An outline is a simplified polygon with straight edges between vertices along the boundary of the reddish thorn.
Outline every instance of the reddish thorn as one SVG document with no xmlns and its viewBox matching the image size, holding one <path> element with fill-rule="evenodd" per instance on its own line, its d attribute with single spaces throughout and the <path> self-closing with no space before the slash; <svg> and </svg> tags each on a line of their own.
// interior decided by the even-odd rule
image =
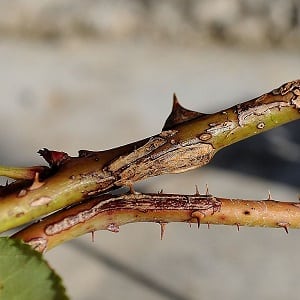
<svg viewBox="0 0 300 300">
<path fill-rule="evenodd" d="M 177 94 L 173 93 L 173 110 L 175 106 L 180 105 L 176 95 Z"/>
<path fill-rule="evenodd" d="M 58 151 L 53 151 L 46 149 L 48 148 L 44 148 L 38 151 L 38 153 L 49 163 L 50 167 L 57 167 L 61 165 L 65 160 L 69 158 L 69 156 L 67 153 Z"/>
<path fill-rule="evenodd" d="M 238 223 L 236 223 L 238 233 L 240 230 L 240 224 Z"/>
<path fill-rule="evenodd" d="M 199 190 L 197 185 L 195 185 L 196 190 L 195 194 L 196 196 L 200 196 Z"/>
<path fill-rule="evenodd" d="M 281 222 L 277 223 L 278 226 L 282 228 L 284 228 L 285 231 L 288 235 L 288 227 L 291 225 L 287 222 Z"/>
<path fill-rule="evenodd" d="M 160 225 L 160 230 L 161 228 L 160 233 L 160 239 L 162 240 L 164 236 L 167 223 L 159 223 Z"/>
</svg>

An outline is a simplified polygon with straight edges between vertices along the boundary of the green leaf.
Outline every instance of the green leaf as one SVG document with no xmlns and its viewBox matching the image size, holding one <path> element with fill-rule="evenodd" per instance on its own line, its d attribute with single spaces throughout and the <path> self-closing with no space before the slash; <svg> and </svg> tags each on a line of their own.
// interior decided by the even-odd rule
<svg viewBox="0 0 300 300">
<path fill-rule="evenodd" d="M 40 253 L 34 250 L 29 246 L 18 240 L 7 238 L 9 237 L 0 237 L 0 299 L 19 300 L 41 300 L 39 299 L 48 300 L 61 300 L 68 299 L 65 293 L 65 289 L 60 278 L 49 266 Z"/>
</svg>

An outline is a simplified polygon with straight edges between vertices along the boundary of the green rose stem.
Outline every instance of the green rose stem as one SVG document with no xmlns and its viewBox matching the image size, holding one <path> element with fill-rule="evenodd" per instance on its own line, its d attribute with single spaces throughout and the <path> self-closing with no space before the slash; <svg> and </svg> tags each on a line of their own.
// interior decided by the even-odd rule
<svg viewBox="0 0 300 300">
<path fill-rule="evenodd" d="M 124 186 L 132 187 L 136 181 L 163 174 L 184 172 L 207 164 L 218 150 L 246 138 L 286 123 L 300 118 L 300 79 L 285 84 L 278 88 L 257 98 L 216 113 L 208 115 L 187 110 L 180 106 L 175 96 L 172 111 L 166 122 L 162 132 L 150 138 L 117 148 L 105 151 L 96 152 L 81 150 L 78 157 L 70 157 L 65 153 L 44 149 L 39 152 L 48 162 L 50 166 L 50 171 L 36 172 L 32 182 L 14 188 L 4 187 L 0 190 L 0 232 L 19 226 L 47 214 L 109 190 Z M 1 174 L 8 174 L 8 167 Z M 29 178 L 24 175 L 24 179 Z"/>
</svg>

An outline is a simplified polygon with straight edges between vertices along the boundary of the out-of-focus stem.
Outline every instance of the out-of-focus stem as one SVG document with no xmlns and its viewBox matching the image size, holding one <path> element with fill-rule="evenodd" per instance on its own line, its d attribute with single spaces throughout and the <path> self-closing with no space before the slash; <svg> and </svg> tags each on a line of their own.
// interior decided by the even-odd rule
<svg viewBox="0 0 300 300">
<path fill-rule="evenodd" d="M 23 167 L 14 167 L 0 166 L 0 176 L 4 176 L 12 179 L 21 180 L 33 180 L 37 172 L 38 173 L 42 173 L 48 169 L 48 167 L 43 166 Z"/>
</svg>

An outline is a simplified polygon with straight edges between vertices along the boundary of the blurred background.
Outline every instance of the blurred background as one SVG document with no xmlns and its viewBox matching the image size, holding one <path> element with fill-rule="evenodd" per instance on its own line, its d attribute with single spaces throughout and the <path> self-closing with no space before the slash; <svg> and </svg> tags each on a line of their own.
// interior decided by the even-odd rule
<svg viewBox="0 0 300 300">
<path fill-rule="evenodd" d="M 25 0 L 1 0 L 0 5 L 0 123 L 1 129 L 0 164 L 11 165 L 45 164 L 36 152 L 43 147 L 67 152 L 76 156 L 79 149 L 101 150 L 125 144 L 158 133 L 171 110 L 172 92 L 176 93 L 183 107 L 207 113 L 211 113 L 265 93 L 290 80 L 299 79 L 300 61 L 300 2 L 296 0 L 169 0 L 78 1 L 64 0 L 41 1 Z M 160 241 L 159 225 L 155 224 L 131 224 L 121 228 L 119 233 L 97 232 L 93 243 L 90 236 L 85 236 L 51 251 L 46 256 L 50 264 L 63 278 L 71 299 L 170 299 L 186 300 L 201 299 L 298 299 L 300 269 L 297 261 L 299 242 L 299 231 L 291 229 L 289 235 L 278 229 L 236 228 L 212 225 L 209 231 L 204 225 L 199 229 L 183 224 L 168 224 L 164 240 Z M 295 202 L 299 196 L 300 178 L 300 149 L 299 122 L 295 122 L 264 134 L 236 144 L 219 152 L 209 166 L 185 174 L 162 176 L 137 184 L 136 189 L 147 192 L 155 192 L 163 188 L 165 192 L 194 193 L 196 183 L 203 192 L 207 183 L 211 194 L 224 197 L 252 199 L 266 199 L 269 189 L 274 199 Z"/>
</svg>

